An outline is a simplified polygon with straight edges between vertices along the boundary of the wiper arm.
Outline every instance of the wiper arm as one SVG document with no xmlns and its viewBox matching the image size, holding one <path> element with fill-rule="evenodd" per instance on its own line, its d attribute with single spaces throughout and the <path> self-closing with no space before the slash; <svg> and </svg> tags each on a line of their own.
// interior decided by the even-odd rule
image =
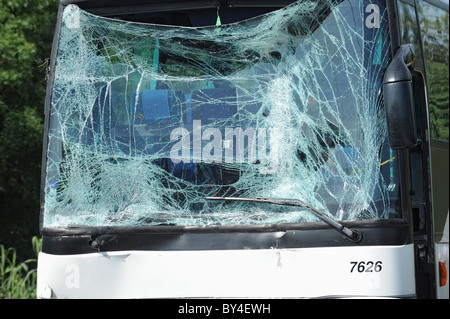
<svg viewBox="0 0 450 319">
<path fill-rule="evenodd" d="M 309 211 L 342 234 L 345 238 L 350 240 L 354 242 L 360 242 L 362 239 L 362 234 L 357 230 L 348 228 L 328 216 L 322 212 L 300 200 L 297 199 L 279 198 L 259 197 L 259 196 L 254 198 L 225 197 L 205 197 L 205 199 L 210 200 L 220 200 L 256 202 L 263 203 L 273 204 L 287 206 L 292 206 L 303 207 Z"/>
</svg>

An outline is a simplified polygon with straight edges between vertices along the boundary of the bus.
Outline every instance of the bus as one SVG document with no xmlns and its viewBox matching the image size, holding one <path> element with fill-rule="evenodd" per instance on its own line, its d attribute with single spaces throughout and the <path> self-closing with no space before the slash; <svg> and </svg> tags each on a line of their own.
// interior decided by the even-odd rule
<svg viewBox="0 0 450 319">
<path fill-rule="evenodd" d="M 448 1 L 434 0 L 149 0 L 60 0 L 49 68 L 42 170 L 40 227 L 43 243 L 38 259 L 37 298 L 448 298 L 448 198 L 449 184 Z"/>
</svg>

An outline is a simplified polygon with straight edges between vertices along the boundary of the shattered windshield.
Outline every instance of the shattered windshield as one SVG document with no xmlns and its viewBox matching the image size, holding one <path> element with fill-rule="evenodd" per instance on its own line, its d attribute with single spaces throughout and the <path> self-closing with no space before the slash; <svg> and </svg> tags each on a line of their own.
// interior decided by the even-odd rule
<svg viewBox="0 0 450 319">
<path fill-rule="evenodd" d="M 383 74 L 388 62 L 389 45 L 385 9 L 380 1 L 299 1 L 282 9 L 237 23 L 206 27 L 180 27 L 129 22 L 92 15 L 71 4 L 65 7 L 62 18 L 51 99 L 45 186 L 44 227 L 92 226 L 197 225 L 249 225 L 319 221 L 316 217 L 301 207 L 290 207 L 243 201 L 209 201 L 206 197 L 263 197 L 300 199 L 337 220 L 379 219 L 396 216 L 398 187 L 395 154 L 387 144 L 383 104 L 380 91 Z"/>
</svg>

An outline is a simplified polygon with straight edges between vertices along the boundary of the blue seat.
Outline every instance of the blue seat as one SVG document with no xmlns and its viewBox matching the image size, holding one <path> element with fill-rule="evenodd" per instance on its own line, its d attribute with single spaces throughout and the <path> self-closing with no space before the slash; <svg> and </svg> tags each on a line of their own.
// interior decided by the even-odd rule
<svg viewBox="0 0 450 319">
<path fill-rule="evenodd" d="M 184 95 L 181 91 L 165 90 L 146 90 L 142 92 L 142 109 L 144 122 L 147 124 L 158 125 L 167 125 L 172 126 L 180 124 L 182 116 L 182 105 L 184 102 Z"/>
<path fill-rule="evenodd" d="M 130 118 L 130 124 L 114 125 L 113 136 L 123 153 L 134 155 L 140 155 L 161 153 L 161 157 L 167 157 L 171 149 L 170 133 L 173 129 L 180 126 L 182 112 L 181 108 L 184 101 L 184 96 L 181 91 L 165 90 L 145 90 L 137 96 L 137 103 L 135 94 L 129 96 L 128 111 Z M 145 124 L 145 128 L 141 127 Z"/>
<path fill-rule="evenodd" d="M 218 129 L 220 132 L 224 142 L 227 137 L 227 133 L 226 129 L 232 129 L 241 128 L 240 119 L 238 109 L 237 91 L 236 88 L 224 87 L 218 88 L 211 88 L 194 91 L 192 94 L 191 103 L 191 109 L 192 121 L 200 120 L 203 132 L 208 128 Z M 236 142 L 231 141 L 226 141 L 226 143 L 222 144 L 224 148 L 222 155 L 229 154 L 231 150 L 236 154 Z M 200 143 L 194 140 L 192 141 L 193 145 L 201 145 L 202 149 L 209 143 L 209 140 L 205 140 L 201 137 Z M 223 161 L 226 159 L 223 156 Z"/>
<path fill-rule="evenodd" d="M 160 157 L 168 157 L 172 146 L 174 142 L 170 140 L 170 135 L 172 130 L 181 126 L 182 118 L 182 108 L 185 99 L 183 92 L 164 89 L 162 90 L 144 90 L 141 95 L 141 102 L 136 109 L 135 124 L 147 124 L 147 128 L 149 135 L 145 137 L 146 147 L 151 154 L 159 153 Z"/>
<path fill-rule="evenodd" d="M 227 126 L 234 127 L 233 122 L 238 120 L 236 89 L 234 88 L 213 88 L 209 89 L 205 89 L 194 91 L 191 97 L 191 108 L 192 120 L 201 120 L 203 125 L 215 123 L 219 126 Z"/>
</svg>

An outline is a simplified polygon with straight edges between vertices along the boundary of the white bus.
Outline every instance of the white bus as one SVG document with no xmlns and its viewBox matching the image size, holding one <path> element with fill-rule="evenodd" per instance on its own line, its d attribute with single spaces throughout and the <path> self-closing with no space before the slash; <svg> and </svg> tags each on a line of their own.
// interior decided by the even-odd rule
<svg viewBox="0 0 450 319">
<path fill-rule="evenodd" d="M 59 8 L 48 81 L 42 177 L 41 218 L 42 249 L 38 261 L 38 298 L 448 298 L 447 270 L 448 266 L 448 1 L 317 0 L 309 1 L 204 0 L 104 1 L 61 0 Z"/>
</svg>

